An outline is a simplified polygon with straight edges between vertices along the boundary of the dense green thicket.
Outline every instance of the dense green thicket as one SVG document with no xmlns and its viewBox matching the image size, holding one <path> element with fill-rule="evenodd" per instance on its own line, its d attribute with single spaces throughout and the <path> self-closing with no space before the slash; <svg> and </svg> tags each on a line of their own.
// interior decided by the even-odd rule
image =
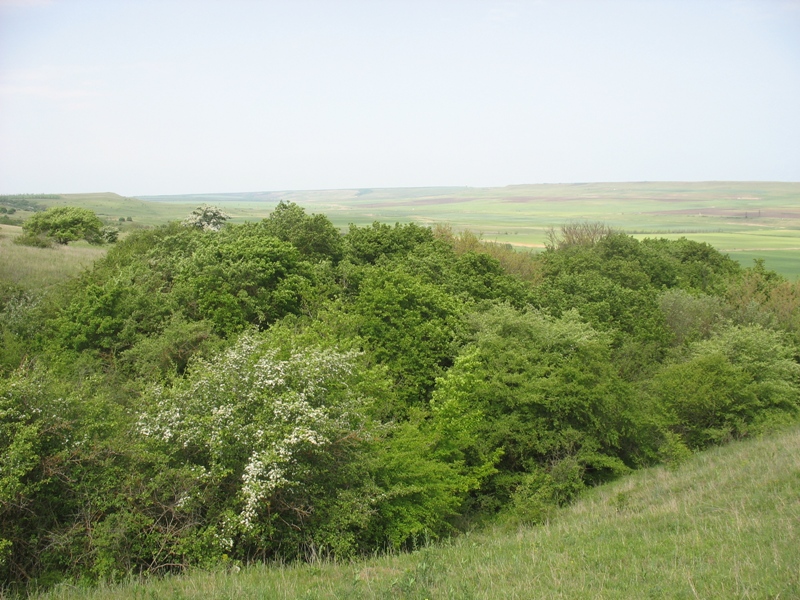
<svg viewBox="0 0 800 600">
<path fill-rule="evenodd" d="M 0 468 L 0 574 L 7 585 L 121 577 L 131 573 L 161 573 L 223 562 L 350 555 L 406 546 L 488 518 L 537 523 L 584 488 L 646 464 L 681 461 L 692 451 L 796 419 L 800 400 L 800 289 L 759 265 L 746 271 L 707 245 L 689 241 L 637 240 L 602 228 L 584 237 L 569 229 L 541 255 L 515 253 L 469 236 L 411 225 L 355 227 L 341 236 L 323 215 L 308 215 L 297 205 L 283 203 L 263 222 L 211 227 L 173 225 L 132 233 L 86 273 L 44 297 L 0 286 Z"/>
</svg>

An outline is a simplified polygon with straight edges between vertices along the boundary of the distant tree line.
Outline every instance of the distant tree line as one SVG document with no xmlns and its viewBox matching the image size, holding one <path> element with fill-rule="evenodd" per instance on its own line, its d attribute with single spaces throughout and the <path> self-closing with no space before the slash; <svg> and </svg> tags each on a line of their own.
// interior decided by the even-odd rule
<svg viewBox="0 0 800 600">
<path fill-rule="evenodd" d="M 49 194 L 18 194 L 14 195 L 0 195 L 0 205 L 5 206 L 7 210 L 12 209 L 34 212 L 45 210 L 44 206 L 32 201 L 42 199 L 59 199 L 61 195 Z"/>
</svg>

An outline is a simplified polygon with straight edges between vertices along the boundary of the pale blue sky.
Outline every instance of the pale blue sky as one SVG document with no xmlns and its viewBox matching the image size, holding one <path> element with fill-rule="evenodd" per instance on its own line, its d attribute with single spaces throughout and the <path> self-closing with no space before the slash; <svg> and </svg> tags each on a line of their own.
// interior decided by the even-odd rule
<svg viewBox="0 0 800 600">
<path fill-rule="evenodd" d="M 800 0 L 501 1 L 457 0 L 284 1 L 0 0 L 0 193 L 112 191 L 127 195 L 335 188 L 447 185 L 487 186 L 551 182 L 671 180 L 800 180 Z"/>
</svg>

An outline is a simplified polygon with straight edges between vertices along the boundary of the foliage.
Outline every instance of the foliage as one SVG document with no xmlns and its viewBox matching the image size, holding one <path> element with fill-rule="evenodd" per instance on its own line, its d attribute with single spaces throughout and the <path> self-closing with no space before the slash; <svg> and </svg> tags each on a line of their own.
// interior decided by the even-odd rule
<svg viewBox="0 0 800 600">
<path fill-rule="evenodd" d="M 217 332 L 227 334 L 242 331 L 249 323 L 263 327 L 287 314 L 301 312 L 303 305 L 303 297 L 309 289 L 310 271 L 300 258 L 296 249 L 289 244 L 278 240 L 259 224 L 246 224 L 228 228 L 209 238 L 179 265 L 174 282 L 175 294 L 191 319 L 206 319 L 214 323 Z"/>
<path fill-rule="evenodd" d="M 379 372 L 365 368 L 356 354 L 327 349 L 280 349 L 267 337 L 245 334 L 227 351 L 208 362 L 196 363 L 186 378 L 172 387 L 153 387 L 149 393 L 151 410 L 142 414 L 138 429 L 171 456 L 174 466 L 191 465 L 197 489 L 180 502 L 206 514 L 205 528 L 216 542 L 217 554 L 226 553 L 242 559 L 278 553 L 289 557 L 305 548 L 342 555 L 379 544 L 399 545 L 412 537 L 441 530 L 444 518 L 454 513 L 466 491 L 478 484 L 476 479 L 461 473 L 457 465 L 438 459 L 425 432 L 409 425 L 397 428 L 380 426 L 370 418 L 370 405 L 388 391 Z M 213 503 L 204 507 L 200 489 L 215 489 Z"/>
<path fill-rule="evenodd" d="M 662 293 L 659 298 L 659 305 L 668 326 L 674 337 L 674 343 L 678 345 L 708 338 L 716 325 L 722 320 L 722 300 L 718 297 L 702 294 L 692 294 L 679 288 L 675 288 Z"/>
<path fill-rule="evenodd" d="M 10 217 L 6 214 L 0 214 L 0 224 L 7 225 L 17 226 L 21 226 L 24 221 L 20 218 L 14 218 Z M 9 209 L 9 214 L 13 214 L 15 211 L 15 209 Z"/>
<path fill-rule="evenodd" d="M 731 282 L 725 294 L 728 316 L 738 323 L 745 324 L 758 324 L 781 329 L 793 335 L 796 342 L 800 340 L 800 281 L 789 282 L 772 271 L 766 269 L 762 260 L 743 272 L 741 277 Z"/>
<path fill-rule="evenodd" d="M 400 396 L 407 403 L 426 400 L 436 379 L 452 362 L 459 333 L 459 305 L 439 287 L 423 281 L 401 268 L 387 269 L 369 269 L 359 287 L 359 293 L 351 308 L 359 322 L 358 332 L 378 361 L 387 365 L 394 378 Z"/>
<path fill-rule="evenodd" d="M 437 544 L 419 546 L 412 552 L 390 552 L 344 561 L 315 560 L 308 564 L 259 564 L 241 568 L 224 561 L 208 571 L 197 571 L 181 577 L 134 578 L 120 585 L 64 586 L 33 597 L 37 600 L 109 600 L 143 598 L 185 599 L 194 597 L 255 599 L 260 598 L 378 599 L 395 598 L 531 598 L 533 582 L 536 596 L 581 600 L 585 598 L 710 598 L 722 600 L 741 596 L 743 588 L 754 597 L 796 598 L 800 589 L 796 575 L 800 554 L 800 532 L 797 527 L 797 498 L 800 487 L 800 427 L 723 447 L 693 456 L 678 468 L 667 471 L 660 467 L 640 471 L 610 484 L 587 490 L 572 506 L 550 511 L 543 527 L 485 527 Z"/>
<path fill-rule="evenodd" d="M 543 522 L 555 513 L 555 509 L 565 505 L 574 499 L 585 487 L 583 482 L 584 468 L 573 455 L 555 462 L 546 470 L 539 468 L 524 475 L 512 495 L 508 511 L 504 516 L 506 520 L 521 524 L 538 524 Z"/>
<path fill-rule="evenodd" d="M 338 262 L 342 254 L 342 242 L 340 234 L 327 217 L 321 214 L 307 215 L 304 209 L 293 203 L 288 203 L 280 201 L 273 212 L 263 222 L 266 231 L 270 234 L 283 241 L 292 243 L 305 258 L 314 261 L 329 259 L 334 263 Z"/>
<path fill-rule="evenodd" d="M 483 240 L 481 236 L 474 233 L 469 230 L 464 230 L 456 235 L 451 226 L 445 224 L 437 223 L 433 229 L 434 236 L 449 243 L 457 255 L 472 252 L 478 254 L 486 254 L 497 260 L 502 267 L 504 272 L 524 281 L 539 282 L 541 278 L 541 265 L 536 259 L 536 255 L 532 252 L 515 249 L 508 244 L 503 244 Z"/>
<path fill-rule="evenodd" d="M 719 294 L 723 292 L 726 286 L 726 282 L 740 273 L 741 269 L 739 264 L 707 243 L 681 238 L 674 241 L 670 241 L 663 239 L 646 239 L 641 243 L 643 247 L 655 252 L 671 264 L 675 270 L 676 283 L 680 288 L 697 290 L 704 293 Z"/>
<path fill-rule="evenodd" d="M 561 226 L 559 233 L 552 227 L 548 230 L 547 237 L 547 248 L 553 250 L 567 248 L 571 246 L 593 246 L 604 238 L 612 234 L 614 230 L 606 224 L 598 222 L 571 222 Z"/>
<path fill-rule="evenodd" d="M 102 231 L 103 225 L 99 218 L 91 210 L 70 206 L 51 208 L 45 211 L 34 214 L 23 224 L 24 240 L 34 240 L 42 236 L 53 239 L 57 244 L 66 244 L 72 241 L 83 239 L 92 244 L 101 244 L 105 240 Z"/>
<path fill-rule="evenodd" d="M 794 350 L 780 333 L 755 326 L 725 328 L 711 338 L 691 344 L 688 360 L 665 366 L 653 379 L 648 386 L 659 407 L 665 411 L 665 423 L 669 430 L 680 435 L 688 447 L 696 449 L 745 435 L 763 425 L 793 419 L 800 408 L 800 366 L 794 360 Z"/>
<path fill-rule="evenodd" d="M 563 319 L 554 319 L 534 310 L 523 312 L 500 306 L 471 317 L 472 341 L 439 383 L 434 397 L 439 404 L 449 396 L 460 405 L 459 411 L 466 415 L 477 413 L 481 415 L 474 443 L 466 452 L 476 458 L 502 451 L 497 474 L 486 491 L 490 496 L 481 501 L 496 505 L 507 501 L 511 493 L 524 479 L 523 474 L 534 472 L 569 456 L 574 457 L 590 480 L 597 480 L 626 470 L 623 452 L 634 409 L 631 391 L 609 364 L 610 347 L 607 338 L 579 320 L 577 313 L 568 313 Z M 465 383 L 453 387 L 458 379 Z"/>
<path fill-rule="evenodd" d="M 219 231 L 225 223 L 231 217 L 217 207 L 204 204 L 194 210 L 183 222 L 184 226 L 195 228 L 206 231 Z"/>
<path fill-rule="evenodd" d="M 16 210 L 21 210 L 33 212 L 39 212 L 45 210 L 42 205 L 32 201 L 39 199 L 59 199 L 60 195 L 50 194 L 13 194 L 11 195 L 0 195 L 0 203 L 6 206 L 9 213 L 12 214 Z"/>
<path fill-rule="evenodd" d="M 359 227 L 352 224 L 344 242 L 344 254 L 347 259 L 357 264 L 375 264 L 380 258 L 402 258 L 419 245 L 432 240 L 433 235 L 430 229 L 412 223 L 403 225 L 396 223 L 393 227 L 382 223 L 374 222 L 371 227 Z"/>
<path fill-rule="evenodd" d="M 256 561 L 351 557 L 393 548 L 411 548 L 479 522 L 542 523 L 589 487 L 659 460 L 674 469 L 691 459 L 691 452 L 799 419 L 798 288 L 758 264 L 745 271 L 708 246 L 685 240 L 638 240 L 603 228 L 566 227 L 563 239 L 540 254 L 518 253 L 468 232 L 411 225 L 353 226 L 341 236 L 326 218 L 283 201 L 264 222 L 209 227 L 179 223 L 130 233 L 84 272 L 48 289 L 0 281 L 0 569 L 8 583 L 48 586 L 60 580 L 91 581 Z M 17 257 L 74 256 L 76 246 L 48 251 L 2 242 Z M 628 495 L 614 500 L 615 511 L 628 511 Z"/>
</svg>

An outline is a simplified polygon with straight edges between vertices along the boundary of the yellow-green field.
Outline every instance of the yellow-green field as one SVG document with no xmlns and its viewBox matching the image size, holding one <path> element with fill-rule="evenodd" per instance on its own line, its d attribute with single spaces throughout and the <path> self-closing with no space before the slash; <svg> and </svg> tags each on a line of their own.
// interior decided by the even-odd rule
<svg viewBox="0 0 800 600">
<path fill-rule="evenodd" d="M 642 182 L 634 183 L 551 184 L 510 186 L 498 188 L 437 187 L 425 188 L 363 189 L 207 194 L 130 198 L 108 193 L 64 195 L 57 200 L 36 200 L 44 206 L 72 204 L 92 209 L 110 224 L 118 223 L 119 217 L 134 219 L 122 224 L 122 230 L 184 218 L 192 209 L 202 203 L 217 204 L 232 216 L 234 223 L 266 217 L 280 200 L 296 202 L 310 212 L 325 213 L 337 227 L 345 228 L 351 223 L 362 225 L 376 221 L 387 222 L 450 223 L 455 230 L 469 229 L 480 234 L 486 239 L 528 248 L 543 248 L 548 228 L 576 220 L 600 221 L 638 237 L 686 237 L 712 244 L 749 267 L 754 258 L 764 258 L 767 266 L 793 279 L 800 277 L 800 183 L 768 182 Z"/>
<path fill-rule="evenodd" d="M 767 266 L 791 278 L 800 276 L 800 183 L 762 182 L 644 182 L 640 183 L 608 183 L 521 185 L 498 188 L 435 188 L 305 191 L 153 197 L 147 199 L 177 207 L 177 203 L 195 204 L 205 202 L 218 204 L 239 218 L 263 215 L 280 200 L 294 201 L 311 211 L 326 213 L 338 227 L 346 227 L 349 223 L 364 224 L 374 221 L 391 222 L 450 223 L 455 230 L 467 229 L 482 233 L 485 239 L 531 248 L 543 247 L 548 229 L 572 220 L 601 221 L 638 237 L 685 237 L 710 243 L 749 267 L 755 258 L 764 258 Z"/>
</svg>

